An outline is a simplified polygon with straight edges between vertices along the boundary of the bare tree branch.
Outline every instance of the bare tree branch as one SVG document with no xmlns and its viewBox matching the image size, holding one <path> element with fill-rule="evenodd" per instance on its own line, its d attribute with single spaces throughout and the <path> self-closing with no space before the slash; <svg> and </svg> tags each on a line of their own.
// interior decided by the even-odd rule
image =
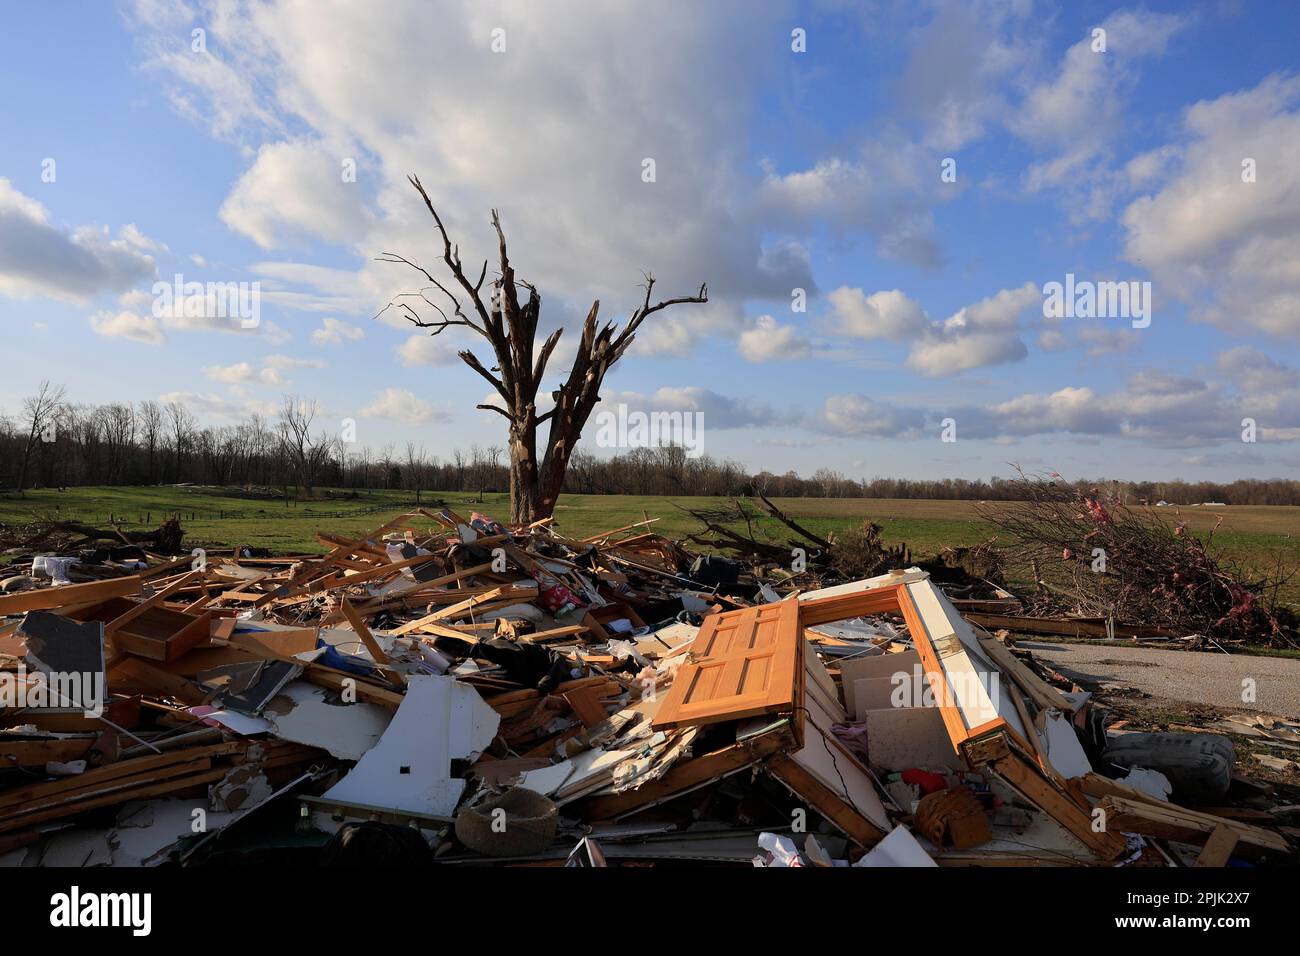
<svg viewBox="0 0 1300 956">
<path fill-rule="evenodd" d="M 442 259 L 479 321 L 462 309 L 461 299 L 425 269 L 402 255 L 384 252 L 379 261 L 403 264 L 418 271 L 452 303 L 452 317 L 429 298 L 425 289 L 396 296 L 379 314 L 395 307 L 410 324 L 437 334 L 456 324 L 471 328 L 490 343 L 497 363 L 490 371 L 469 349 L 458 352 L 461 359 L 491 385 L 505 405 L 478 405 L 502 415 L 510 422 L 512 521 L 530 521 L 550 514 L 575 445 L 598 400 L 603 378 L 624 353 L 646 317 L 676 304 L 707 302 L 707 286 L 701 285 L 698 295 L 666 299 L 652 304 L 654 277 L 646 273 L 643 300 L 620 331 L 613 323 L 598 326 L 599 300 L 594 301 L 583 323 L 579 347 L 565 379 L 553 393 L 556 407 L 539 416 L 535 398 L 564 329 L 551 332 L 535 352 L 542 298 L 535 285 L 516 277 L 499 211 L 491 209 L 491 224 L 497 236 L 499 272 L 486 302 L 481 294 L 488 267 L 486 259 L 476 282 L 464 274 L 458 245 L 453 243 L 434 204 L 417 176 L 408 177 L 434 220 L 442 245 Z M 549 422 L 545 456 L 539 461 L 537 454 L 537 427 Z M 411 300 L 419 300 L 437 312 L 439 319 L 425 318 Z M 527 299 L 520 301 L 519 288 L 527 291 Z"/>
</svg>

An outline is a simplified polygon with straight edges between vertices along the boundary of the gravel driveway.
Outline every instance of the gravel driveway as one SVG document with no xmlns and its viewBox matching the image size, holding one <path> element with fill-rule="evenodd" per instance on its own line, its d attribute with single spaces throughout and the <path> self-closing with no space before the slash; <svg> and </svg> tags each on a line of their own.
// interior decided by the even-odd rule
<svg viewBox="0 0 1300 956">
<path fill-rule="evenodd" d="M 1172 700 L 1202 703 L 1229 710 L 1254 710 L 1285 717 L 1300 718 L 1300 659 L 1267 657 L 1081 644 L 1018 640 L 1016 645 L 1029 650 L 1068 677 L 1132 686 L 1153 696 Z M 1254 701 L 1242 701 L 1243 681 L 1249 678 L 1255 680 Z"/>
</svg>

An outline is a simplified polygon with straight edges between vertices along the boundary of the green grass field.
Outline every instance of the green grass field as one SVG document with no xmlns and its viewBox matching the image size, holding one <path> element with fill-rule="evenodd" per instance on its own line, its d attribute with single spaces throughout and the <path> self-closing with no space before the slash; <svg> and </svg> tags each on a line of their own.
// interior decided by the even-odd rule
<svg viewBox="0 0 1300 956">
<path fill-rule="evenodd" d="M 312 538 L 317 531 L 347 534 L 374 528 L 416 504 L 413 492 L 372 490 L 352 499 L 339 490 L 319 490 L 314 500 L 285 503 L 282 498 L 244 493 L 231 488 L 161 486 L 157 487 L 36 489 L 22 497 L 0 494 L 0 524 L 16 525 L 42 518 L 75 520 L 105 528 L 114 519 L 126 530 L 152 530 L 169 514 L 178 513 L 190 544 L 217 547 L 247 545 L 287 553 L 316 553 L 324 549 Z M 908 543 L 915 558 L 925 559 L 946 546 L 972 545 L 990 538 L 993 529 L 978 517 L 976 502 L 927 500 L 775 498 L 776 505 L 817 534 L 840 531 L 870 519 L 882 526 L 887 544 Z M 1290 566 L 1300 566 L 1300 507 L 1236 506 L 1214 509 L 1182 508 L 1177 516 L 1202 535 L 1223 518 L 1214 540 L 1225 552 L 1251 566 L 1271 566 L 1279 554 Z M 651 528 L 675 539 L 702 528 L 683 508 L 714 511 L 732 507 L 728 498 L 566 495 L 556 510 L 557 526 L 568 536 L 583 537 L 652 517 L 659 519 Z M 420 498 L 424 505 L 441 499 L 463 515 L 474 509 L 501 520 L 508 517 L 508 495 L 486 493 L 481 504 L 475 494 L 424 492 Z M 757 537 L 782 543 L 790 533 L 775 520 L 763 518 L 756 526 Z M 1286 599 L 1300 603 L 1300 581 L 1293 581 Z M 731 521 L 728 526 L 744 531 L 743 522 Z M 1159 509 L 1174 521 L 1174 509 Z"/>
</svg>

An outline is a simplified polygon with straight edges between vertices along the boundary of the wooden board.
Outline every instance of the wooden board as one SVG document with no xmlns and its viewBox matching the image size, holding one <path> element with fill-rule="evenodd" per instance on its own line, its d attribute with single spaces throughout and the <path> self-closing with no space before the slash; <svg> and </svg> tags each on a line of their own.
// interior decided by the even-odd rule
<svg viewBox="0 0 1300 956">
<path fill-rule="evenodd" d="M 1048 814 L 1104 860 L 1116 859 L 1126 846 L 1122 828 L 1111 827 L 1101 833 L 1094 830 L 1092 816 L 1069 796 L 1061 792 L 1035 768 L 1014 752 L 990 765 L 991 769 L 1003 780 Z"/>
<path fill-rule="evenodd" d="M 1217 867 L 1226 866 L 1240 838 L 1238 834 L 1228 826 L 1220 824 L 1211 834 L 1200 854 L 1193 865 L 1198 868 Z"/>
<path fill-rule="evenodd" d="M 608 714 L 595 689 L 591 687 L 585 687 L 562 695 L 583 725 L 589 728 L 599 725 L 608 718 Z"/>
<path fill-rule="evenodd" d="M 102 581 L 37 589 L 0 596 L 0 616 L 15 615 L 34 610 L 48 610 L 102 602 L 109 599 L 139 595 L 142 589 L 142 580 L 138 575 Z"/>
<path fill-rule="evenodd" d="M 794 706 L 802 646 L 798 601 L 789 600 L 710 616 L 706 620 L 690 649 L 691 660 L 678 669 L 672 685 L 653 722 L 655 729 L 700 725 L 790 710 Z"/>
<path fill-rule="evenodd" d="M 898 584 L 871 588 L 864 590 L 819 598 L 806 599 L 801 602 L 800 615 L 803 626 L 808 627 L 868 615 L 899 612 L 899 591 L 904 585 Z"/>
<path fill-rule="evenodd" d="M 1105 638 L 1109 636 L 1104 621 L 1098 619 L 1042 618 L 1011 615 L 970 612 L 964 615 L 969 622 L 990 629 L 1005 628 L 1013 632 L 1046 634 L 1087 638 Z M 1143 626 L 1115 623 L 1112 635 L 1121 638 L 1133 638 L 1179 636 L 1181 632 L 1157 626 Z"/>
<path fill-rule="evenodd" d="M 1079 707 L 1073 704 L 1058 690 L 1040 678 L 1004 646 L 996 640 L 981 638 L 979 644 L 986 654 L 1028 694 L 1040 708 L 1055 708 L 1066 714 L 1073 714 Z"/>
<path fill-rule="evenodd" d="M 1130 799 L 1112 794 L 1104 798 L 1100 804 L 1107 814 L 1109 828 L 1121 832 L 1130 832 L 1188 843 L 1200 843 L 1207 840 L 1221 827 L 1230 830 L 1237 837 L 1239 853 L 1246 854 L 1265 851 L 1286 855 L 1292 852 L 1287 840 L 1273 831 L 1191 810 L 1169 803 L 1158 804 Z"/>
</svg>

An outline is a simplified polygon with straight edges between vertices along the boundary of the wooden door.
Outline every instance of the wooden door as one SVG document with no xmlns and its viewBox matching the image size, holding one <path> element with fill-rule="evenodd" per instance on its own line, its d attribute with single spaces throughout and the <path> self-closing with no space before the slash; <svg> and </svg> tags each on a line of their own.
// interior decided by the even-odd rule
<svg viewBox="0 0 1300 956">
<path fill-rule="evenodd" d="M 679 668 L 669 691 L 654 720 L 654 728 L 693 726 L 791 710 L 794 704 L 801 649 L 798 600 L 789 600 L 708 616 L 691 648 L 691 660 Z"/>
</svg>

